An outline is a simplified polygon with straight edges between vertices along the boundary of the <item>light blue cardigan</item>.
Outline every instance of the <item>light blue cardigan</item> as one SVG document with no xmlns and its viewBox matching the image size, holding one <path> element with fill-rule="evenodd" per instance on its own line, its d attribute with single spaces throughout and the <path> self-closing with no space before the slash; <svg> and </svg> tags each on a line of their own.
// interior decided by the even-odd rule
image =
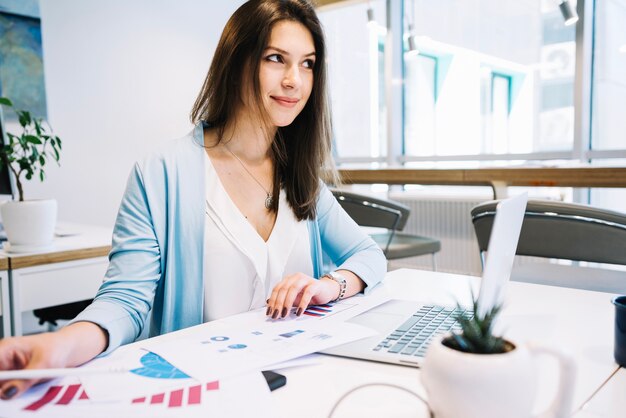
<svg viewBox="0 0 626 418">
<path fill-rule="evenodd" d="M 108 332 L 109 342 L 106 352 L 137 339 L 142 331 L 151 310 L 150 337 L 203 323 L 203 270 L 205 206 L 205 161 L 203 145 L 203 127 L 201 123 L 185 137 L 168 143 L 165 147 L 134 166 L 129 178 L 116 221 L 106 277 L 96 296 L 95 301 L 72 322 L 85 321 L 96 323 Z M 380 248 L 346 214 L 326 187 L 322 186 L 317 205 L 317 219 L 308 222 L 311 252 L 315 278 L 324 274 L 324 254 L 339 268 L 353 271 L 367 284 L 366 292 L 383 279 L 386 269 L 386 260 Z"/>
</svg>

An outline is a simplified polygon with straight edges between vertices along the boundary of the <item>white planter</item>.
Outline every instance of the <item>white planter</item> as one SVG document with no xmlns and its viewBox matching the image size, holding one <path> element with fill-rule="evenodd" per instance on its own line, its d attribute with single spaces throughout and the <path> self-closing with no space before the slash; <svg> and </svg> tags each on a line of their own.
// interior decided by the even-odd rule
<svg viewBox="0 0 626 418">
<path fill-rule="evenodd" d="M 10 201 L 5 203 L 0 206 L 0 212 L 9 243 L 9 251 L 34 251 L 48 247 L 51 245 L 54 236 L 57 214 L 57 201 L 49 198 L 48 200 Z"/>
<path fill-rule="evenodd" d="M 533 363 L 536 354 L 545 354 L 553 356 L 559 361 L 561 377 L 557 395 L 549 410 L 538 416 L 545 417 L 569 417 L 571 413 L 575 368 L 573 361 L 559 352 L 546 348 L 526 346 L 517 346 L 510 352 L 499 354 L 470 354 L 451 349 L 442 344 L 441 339 L 433 342 L 427 352 L 421 372 L 421 378 L 428 395 L 428 403 L 436 418 L 530 418 L 535 401 L 536 392 L 537 368 Z"/>
</svg>

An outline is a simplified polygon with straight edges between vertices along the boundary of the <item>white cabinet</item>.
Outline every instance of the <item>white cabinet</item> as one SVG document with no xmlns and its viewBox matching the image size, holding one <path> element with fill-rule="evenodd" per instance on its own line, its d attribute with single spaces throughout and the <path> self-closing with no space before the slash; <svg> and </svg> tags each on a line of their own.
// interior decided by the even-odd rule
<svg viewBox="0 0 626 418">
<path fill-rule="evenodd" d="M 10 311 L 9 288 L 9 280 L 8 271 L 4 270 L 0 272 L 0 314 L 2 315 L 0 319 L 2 324 L 2 333 L 0 333 L 0 337 L 3 337 L 11 335 L 11 316 Z"/>
<path fill-rule="evenodd" d="M 87 259 L 49 264 L 10 270 L 10 286 L 12 305 L 11 314 L 13 325 L 13 335 L 22 335 L 21 312 L 93 298 L 102 282 L 108 263 L 107 257 L 96 257 Z"/>
<path fill-rule="evenodd" d="M 58 228 L 56 236 L 52 244 L 46 251 L 31 253 L 15 253 L 0 251 L 0 301 L 4 331 L 4 336 L 13 335 L 22 335 L 22 312 L 93 298 L 103 280 L 108 264 L 107 256 L 110 250 L 111 236 L 111 229 L 84 225 L 61 223 Z M 6 267 L 1 264 L 4 260 Z"/>
</svg>

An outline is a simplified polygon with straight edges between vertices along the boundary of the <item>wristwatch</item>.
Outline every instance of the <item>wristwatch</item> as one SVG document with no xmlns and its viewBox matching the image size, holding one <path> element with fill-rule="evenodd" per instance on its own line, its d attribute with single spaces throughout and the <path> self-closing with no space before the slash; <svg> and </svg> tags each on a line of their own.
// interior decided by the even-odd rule
<svg viewBox="0 0 626 418">
<path fill-rule="evenodd" d="M 339 300 L 344 298 L 346 292 L 347 284 L 345 277 L 336 271 L 332 271 L 328 273 L 322 276 L 322 277 L 326 277 L 338 283 L 340 287 L 340 289 L 339 294 L 337 298 L 331 301 L 331 302 L 335 302 Z"/>
</svg>

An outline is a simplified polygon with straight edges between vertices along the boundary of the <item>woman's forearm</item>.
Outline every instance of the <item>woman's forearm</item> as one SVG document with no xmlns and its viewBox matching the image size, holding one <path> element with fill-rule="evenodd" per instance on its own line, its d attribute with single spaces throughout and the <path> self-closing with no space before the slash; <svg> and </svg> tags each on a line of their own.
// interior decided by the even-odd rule
<svg viewBox="0 0 626 418">
<path fill-rule="evenodd" d="M 346 298 L 354 295 L 358 293 L 362 292 L 365 287 L 365 283 L 354 273 L 348 270 L 337 270 L 337 272 L 343 276 L 346 280 L 346 291 L 344 297 Z"/>
<path fill-rule="evenodd" d="M 92 359 L 104 351 L 108 345 L 108 335 L 101 327 L 91 322 L 82 321 L 74 323 L 67 326 L 58 331 L 56 337 L 59 338 L 67 349 L 66 367 L 75 367 L 85 363 Z"/>
</svg>

